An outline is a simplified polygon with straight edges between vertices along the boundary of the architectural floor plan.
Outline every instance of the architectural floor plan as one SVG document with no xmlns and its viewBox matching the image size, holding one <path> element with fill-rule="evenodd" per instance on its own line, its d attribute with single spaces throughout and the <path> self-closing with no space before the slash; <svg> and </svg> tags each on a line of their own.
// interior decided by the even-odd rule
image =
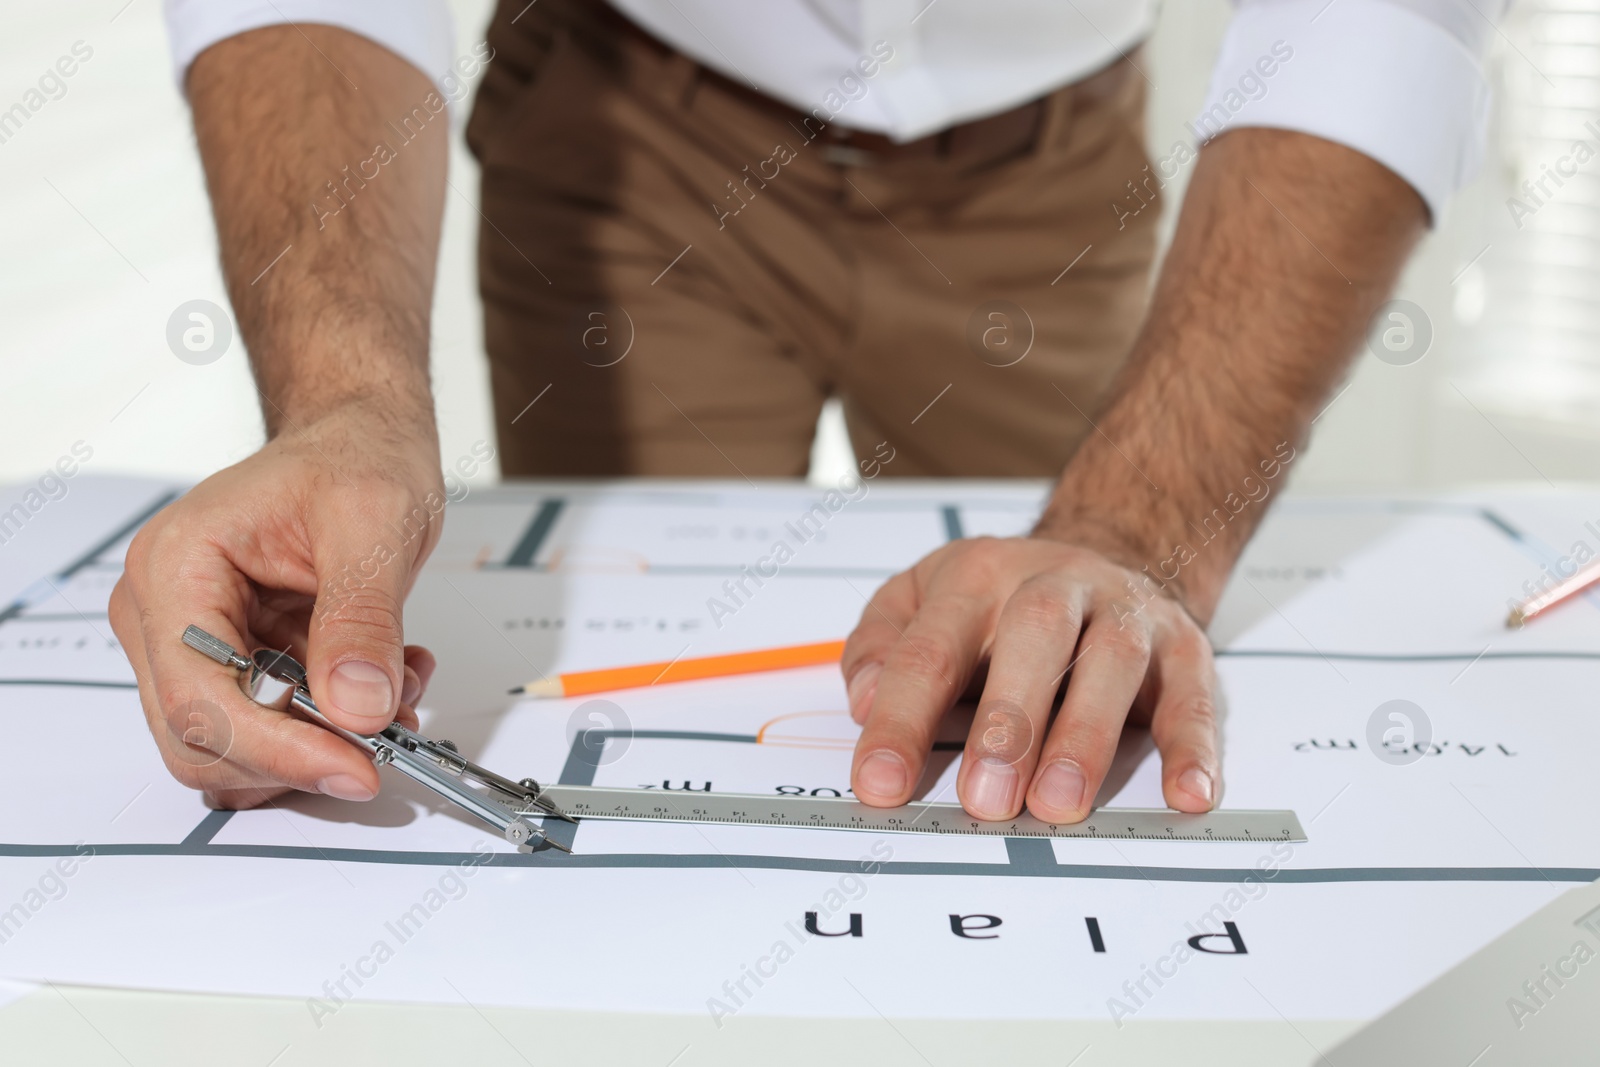
<svg viewBox="0 0 1600 1067">
<path fill-rule="evenodd" d="M 554 829 L 576 854 L 520 853 L 395 775 L 368 805 L 300 795 L 259 811 L 213 813 L 163 769 L 105 610 L 129 537 L 176 489 L 131 504 L 128 486 L 88 482 L 71 520 L 99 519 L 92 545 L 52 564 L 0 616 L 0 704 L 15 759 L 0 784 L 0 977 L 297 996 L 320 1018 L 354 997 L 661 1011 L 1110 1018 L 1365 1018 L 1378 1014 L 1572 885 L 1600 878 L 1587 786 L 1600 745 L 1593 695 L 1600 672 L 1600 612 L 1586 599 L 1514 633 L 1503 628 L 1507 601 L 1590 545 L 1600 500 L 1560 495 L 1451 500 L 1283 499 L 1236 573 L 1212 630 L 1225 691 L 1224 807 L 1294 809 L 1310 839 L 1296 844 L 955 838 L 758 827 L 593 823 Z M 1039 486 L 875 482 L 850 498 L 790 485 L 533 485 L 474 491 L 449 509 L 444 535 L 407 605 L 407 640 L 432 647 L 442 664 L 422 708 L 423 728 L 497 770 L 547 781 L 712 792 L 844 796 L 855 735 L 836 668 L 812 668 L 554 701 L 505 696 L 535 675 L 844 637 L 881 581 L 952 537 L 1025 533 L 1041 499 Z M 1159 767 L 1147 736 L 1129 731 L 1099 804 L 1160 806 Z M 920 795 L 950 801 L 965 725 L 959 707 L 947 721 Z"/>
</svg>

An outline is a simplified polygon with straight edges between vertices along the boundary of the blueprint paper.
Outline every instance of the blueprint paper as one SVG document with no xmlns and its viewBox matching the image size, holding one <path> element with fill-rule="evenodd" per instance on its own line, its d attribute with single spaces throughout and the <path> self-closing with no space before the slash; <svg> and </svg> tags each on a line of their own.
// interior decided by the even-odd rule
<svg viewBox="0 0 1600 1067">
<path fill-rule="evenodd" d="M 18 762 L 0 780 L 0 978 L 295 996 L 321 1022 L 353 998 L 692 1013 L 1147 1019 L 1373 1018 L 1573 885 L 1600 877 L 1600 848 L 1585 810 L 1600 727 L 1591 708 L 1600 659 L 1600 610 L 1582 599 L 1515 633 L 1502 628 L 1507 601 L 1600 525 L 1600 498 L 1556 495 L 1425 501 L 1283 499 L 1230 584 L 1213 631 L 1225 695 L 1224 806 L 1295 809 L 1311 840 L 1303 844 L 1022 840 L 610 823 L 557 828 L 578 854 L 524 856 L 395 774 L 366 806 L 301 795 L 266 810 L 214 814 L 165 774 L 103 612 L 128 536 L 166 489 L 132 501 L 111 482 L 86 544 L 99 550 L 57 562 L 44 590 L 0 614 L 0 711 L 20 751 L 74 753 L 74 788 L 51 759 Z M 557 701 L 517 701 L 504 690 L 541 674 L 843 637 L 881 581 L 953 536 L 1025 532 L 1038 508 L 1040 488 L 941 483 L 884 484 L 830 512 L 814 489 L 697 483 L 685 485 L 528 486 L 478 492 L 451 507 L 442 540 L 407 606 L 407 636 L 440 656 L 422 724 L 497 771 L 549 781 L 766 793 L 845 793 L 855 735 L 836 668 L 811 668 Z M 1159 766 L 1146 736 L 1130 731 L 1100 804 L 1160 806 Z M 947 721 L 921 795 L 950 800 L 964 722 Z"/>
</svg>

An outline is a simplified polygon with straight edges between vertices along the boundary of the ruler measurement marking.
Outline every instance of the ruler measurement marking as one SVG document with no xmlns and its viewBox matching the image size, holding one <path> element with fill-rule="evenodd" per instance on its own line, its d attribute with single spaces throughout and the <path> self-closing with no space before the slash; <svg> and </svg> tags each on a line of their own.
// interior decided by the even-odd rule
<svg viewBox="0 0 1600 1067">
<path fill-rule="evenodd" d="M 1196 815 L 1158 809 L 1100 809 L 1091 816 L 1093 823 L 1046 824 L 1027 815 L 1002 823 L 979 823 L 954 804 L 917 804 L 878 810 L 846 798 L 709 793 L 693 798 L 651 790 L 553 784 L 545 795 L 577 819 L 642 820 L 684 824 L 786 827 L 894 833 L 1085 840 L 1153 840 L 1254 842 L 1307 840 L 1293 811 L 1228 810 Z M 942 818 L 922 821 L 931 812 Z"/>
</svg>

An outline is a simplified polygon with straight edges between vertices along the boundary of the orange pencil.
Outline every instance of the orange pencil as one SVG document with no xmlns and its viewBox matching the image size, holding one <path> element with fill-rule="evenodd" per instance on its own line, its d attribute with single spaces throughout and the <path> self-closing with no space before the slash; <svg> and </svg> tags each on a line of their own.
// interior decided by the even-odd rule
<svg viewBox="0 0 1600 1067">
<path fill-rule="evenodd" d="M 561 698 L 666 683 L 705 679 L 839 662 L 845 641 L 829 641 L 809 644 L 621 667 L 567 673 L 530 682 L 509 692 L 543 698 Z"/>
</svg>

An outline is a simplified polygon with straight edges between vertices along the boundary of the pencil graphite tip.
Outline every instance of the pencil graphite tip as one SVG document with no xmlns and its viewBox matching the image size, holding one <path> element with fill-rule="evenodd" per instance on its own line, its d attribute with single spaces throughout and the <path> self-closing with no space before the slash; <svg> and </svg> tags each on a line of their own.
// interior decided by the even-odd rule
<svg viewBox="0 0 1600 1067">
<path fill-rule="evenodd" d="M 1511 610 L 1508 616 L 1505 624 L 1507 629 L 1520 629 L 1528 619 L 1521 608 Z"/>
</svg>

